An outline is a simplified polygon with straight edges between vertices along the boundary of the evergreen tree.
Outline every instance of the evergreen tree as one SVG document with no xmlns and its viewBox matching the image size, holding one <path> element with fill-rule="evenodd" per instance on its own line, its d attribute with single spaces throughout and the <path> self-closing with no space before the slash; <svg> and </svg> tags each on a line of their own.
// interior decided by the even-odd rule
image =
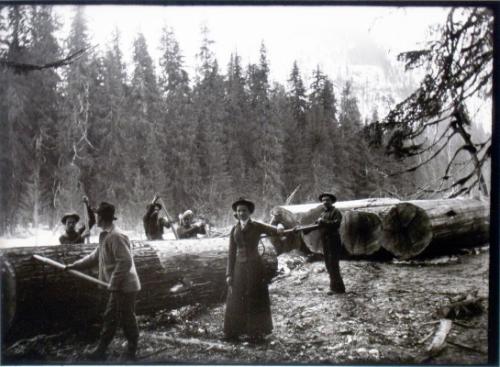
<svg viewBox="0 0 500 367">
<path fill-rule="evenodd" d="M 202 198 L 197 196 L 201 183 L 199 177 L 199 162 L 194 155 L 196 151 L 195 141 L 196 133 L 196 122 L 193 117 L 193 109 L 188 74 L 184 67 L 183 57 L 179 45 L 171 28 L 164 27 L 161 40 L 160 75 L 160 83 L 162 98 L 162 121 L 165 139 L 163 146 L 166 157 L 163 170 L 168 173 L 170 179 L 167 187 L 164 191 L 176 212 L 181 212 L 192 206 Z"/>
<path fill-rule="evenodd" d="M 129 171 L 134 180 L 130 203 L 131 217 L 139 221 L 145 208 L 146 203 L 150 202 L 155 192 L 159 192 L 162 188 L 166 187 L 167 172 L 163 172 L 162 161 L 169 158 L 163 155 L 161 147 L 165 138 L 160 119 L 160 95 L 152 59 L 148 51 L 144 34 L 138 33 L 133 45 L 133 70 L 130 91 L 128 98 L 128 109 L 129 117 L 133 119 L 128 130 L 128 139 L 130 147 L 135 154 L 130 157 L 129 162 L 130 166 Z"/>
<path fill-rule="evenodd" d="M 33 158 L 27 162 L 30 173 L 26 180 L 27 189 L 21 201 L 26 213 L 31 212 L 32 223 L 37 227 L 42 217 L 48 218 L 51 227 L 58 222 L 54 203 L 56 195 L 55 189 L 57 181 L 53 173 L 57 170 L 58 153 L 57 146 L 57 126 L 60 122 L 60 95 L 58 89 L 60 81 L 60 77 L 54 69 L 46 69 L 39 71 L 34 71 L 28 76 L 30 87 L 27 96 L 27 104 L 25 108 L 31 131 L 24 132 L 32 139 L 27 153 Z M 61 51 L 54 34 L 58 29 L 58 24 L 53 15 L 52 6 L 36 6 L 31 9 L 29 58 L 34 63 L 42 64 L 48 59 L 60 57 Z"/>
<path fill-rule="evenodd" d="M 311 191 L 314 193 L 325 191 L 337 191 L 335 183 L 338 172 L 339 163 L 335 155 L 336 149 L 338 142 L 337 136 L 338 130 L 338 124 L 336 118 L 336 102 L 332 83 L 326 75 L 324 75 L 318 66 L 313 73 L 313 79 L 311 85 L 311 91 L 309 95 L 309 103 L 310 107 L 307 114 L 307 120 L 309 143 L 311 150 L 310 160 L 312 173 L 310 178 L 311 184 Z"/>
<path fill-rule="evenodd" d="M 20 220 L 19 203 L 23 194 L 26 190 L 25 179 L 30 176 L 29 163 L 31 159 L 28 148 L 34 143 L 31 135 L 25 133 L 32 130 L 27 117 L 28 93 L 30 87 L 29 82 L 24 75 L 15 74 L 6 68 L 1 68 L 0 73 L 0 115 L 2 127 L 0 131 L 0 136 L 1 202 L 2 210 L 0 210 L 2 231 L 13 231 Z M 5 47 L 2 51 L 6 58 L 13 61 L 24 60 L 28 52 L 29 43 L 28 14 L 28 6 L 10 6 L 3 9 L 2 29 L 7 33 L 3 43 Z"/>
<path fill-rule="evenodd" d="M 367 140 L 360 138 L 362 128 L 361 117 L 357 103 L 357 100 L 352 91 L 352 83 L 347 81 L 342 91 L 340 103 L 339 120 L 340 130 L 339 128 L 340 137 L 337 154 L 340 159 L 339 176 L 339 185 L 343 196 L 347 199 L 354 199 L 368 196 L 374 189 L 373 182 L 370 177 L 370 155 Z"/>
<path fill-rule="evenodd" d="M 257 170 L 253 171 L 257 180 L 256 185 L 260 190 L 256 193 L 261 201 L 261 210 L 265 213 L 274 205 L 282 202 L 283 183 L 281 178 L 282 172 L 281 166 L 283 150 L 281 134 L 281 127 L 276 120 L 272 118 L 272 112 L 270 98 L 269 69 L 267 58 L 267 50 L 262 42 L 260 50 L 260 55 L 259 64 L 253 69 L 253 73 L 250 76 L 250 83 L 251 119 L 256 126 L 255 130 L 257 134 L 255 149 L 255 155 L 257 163 Z M 251 178 L 252 174 L 250 171 L 249 175 Z"/>
<path fill-rule="evenodd" d="M 126 81 L 127 77 L 122 52 L 120 48 L 120 33 L 115 29 L 110 45 L 99 63 L 97 79 L 100 80 L 100 87 L 97 91 L 96 98 L 92 99 L 94 106 L 95 116 L 90 134 L 90 138 L 96 148 L 93 152 L 93 159 L 94 163 L 92 171 L 93 180 L 88 195 L 94 198 L 94 201 L 105 200 L 122 205 L 131 199 L 131 188 L 132 178 L 125 172 L 128 167 L 127 162 L 135 156 L 128 131 L 132 128 L 127 108 L 127 88 Z M 126 173 L 119 180 L 116 175 L 120 172 Z"/>
<path fill-rule="evenodd" d="M 197 194 L 199 200 L 196 204 L 202 213 L 209 213 L 216 217 L 221 217 L 226 213 L 232 198 L 228 197 L 230 181 L 227 166 L 227 151 L 223 144 L 223 124 L 225 119 L 224 102 L 224 79 L 219 73 L 217 61 L 211 49 L 213 42 L 209 37 L 208 29 L 205 25 L 202 29 L 202 43 L 197 57 L 199 61 L 198 71 L 193 93 L 193 103 L 197 129 L 196 142 L 197 149 L 192 156 L 198 158 L 202 183 L 200 190 Z"/>
<path fill-rule="evenodd" d="M 227 148 L 228 159 L 227 163 L 233 191 L 227 194 L 234 198 L 238 193 L 234 189 L 238 188 L 243 193 L 252 193 L 252 182 L 249 180 L 241 180 L 242 177 L 250 177 L 251 173 L 249 167 L 255 167 L 253 144 L 249 143 L 248 135 L 254 133 L 248 130 L 250 109 L 249 98 L 246 88 L 245 78 L 241 64 L 241 58 L 237 53 L 233 53 L 230 58 L 225 85 L 225 110 L 224 133 L 225 140 L 223 143 Z"/>
<path fill-rule="evenodd" d="M 86 53 L 76 62 L 69 65 L 65 71 L 64 80 L 64 97 L 62 110 L 63 118 L 58 127 L 58 147 L 59 155 L 55 201 L 60 216 L 64 212 L 70 210 L 80 209 L 81 197 L 87 191 L 83 184 L 85 173 L 81 171 L 83 165 L 91 166 L 90 162 L 83 162 L 89 159 L 90 150 L 94 147 L 89 139 L 90 119 L 89 121 L 91 86 L 91 56 Z M 69 53 L 88 48 L 90 44 L 84 11 L 82 7 L 76 7 L 70 30 L 69 36 L 66 42 Z"/>
<path fill-rule="evenodd" d="M 286 192 L 290 193 L 299 184 L 301 188 L 296 198 L 300 201 L 309 200 L 316 196 L 310 183 L 311 169 L 310 161 L 311 153 L 310 142 L 311 138 L 306 116 L 308 109 L 306 90 L 296 61 L 294 62 L 290 76 L 288 80 L 289 86 L 289 101 L 293 115 L 293 120 L 287 124 L 285 132 L 285 164 Z"/>
</svg>

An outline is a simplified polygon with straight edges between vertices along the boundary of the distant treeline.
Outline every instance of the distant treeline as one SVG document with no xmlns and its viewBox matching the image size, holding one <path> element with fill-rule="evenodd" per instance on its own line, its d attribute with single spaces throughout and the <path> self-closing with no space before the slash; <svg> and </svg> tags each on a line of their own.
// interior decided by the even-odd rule
<svg viewBox="0 0 500 367">
<path fill-rule="evenodd" d="M 171 27 L 162 29 L 160 68 L 156 70 L 143 34 L 138 33 L 133 45 L 133 62 L 129 76 L 120 47 L 120 33 L 115 31 L 112 41 L 103 52 L 89 51 L 67 66 L 23 73 L 7 67 L 0 68 L 0 166 L 1 172 L 0 233 L 12 231 L 18 225 L 56 224 L 64 211 L 82 209 L 81 198 L 85 193 L 94 204 L 104 199 L 117 205 L 118 214 L 127 226 L 139 226 L 146 205 L 158 191 L 172 215 L 190 208 L 215 223 L 226 224 L 232 219 L 230 204 L 238 196 L 245 196 L 257 202 L 257 216 L 263 217 L 271 206 L 281 203 L 300 184 L 295 201 L 315 200 L 321 190 L 332 190 L 343 200 L 365 197 L 394 196 L 404 197 L 414 193 L 419 182 L 429 180 L 425 173 L 415 172 L 402 176 L 389 175 L 407 164 L 385 156 L 382 147 L 369 143 L 351 84 L 347 82 L 342 86 L 340 95 L 335 95 L 332 82 L 319 67 L 313 72 L 311 85 L 305 85 L 297 64 L 293 64 L 287 86 L 269 82 L 270 72 L 264 44 L 260 48 L 260 62 L 244 66 L 236 53 L 231 55 L 229 64 L 222 69 L 212 51 L 208 30 L 204 28 L 198 56 L 199 66 L 194 75 L 188 75 L 183 64 L 182 52 Z M 2 6 L 0 10 L 0 33 L 6 42 L 0 46 L 0 58 L 11 61 L 43 64 L 91 47 L 83 10 L 77 8 L 64 46 L 58 43 L 54 33 L 60 28 L 50 6 Z M 371 121 L 378 120 L 375 108 Z"/>
</svg>

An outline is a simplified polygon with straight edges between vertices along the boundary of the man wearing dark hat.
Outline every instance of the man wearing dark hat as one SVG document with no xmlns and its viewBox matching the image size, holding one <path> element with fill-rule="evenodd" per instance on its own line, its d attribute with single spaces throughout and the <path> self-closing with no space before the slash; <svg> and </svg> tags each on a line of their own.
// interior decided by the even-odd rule
<svg viewBox="0 0 500 367">
<path fill-rule="evenodd" d="M 61 220 L 62 224 L 65 225 L 65 233 L 60 236 L 59 239 L 60 244 L 75 244 L 84 243 L 86 237 L 90 236 L 90 229 L 94 226 L 95 222 L 95 218 L 94 214 L 91 209 L 88 202 L 88 198 L 84 195 L 83 200 L 85 204 L 89 220 L 89 229 L 86 231 L 85 225 L 81 226 L 77 231 L 76 229 L 76 225 L 80 218 L 78 214 L 74 212 L 64 214 Z"/>
<path fill-rule="evenodd" d="M 345 286 L 340 271 L 339 263 L 341 248 L 341 241 L 339 233 L 339 229 L 342 218 L 342 216 L 339 210 L 335 208 L 333 204 L 336 202 L 336 197 L 334 194 L 326 192 L 321 194 L 319 197 L 319 201 L 321 201 L 324 207 L 324 211 L 316 222 L 319 226 L 320 233 L 323 244 L 323 250 L 326 267 L 330 277 L 330 289 L 327 294 L 340 293 L 345 293 Z"/>
<path fill-rule="evenodd" d="M 160 197 L 156 195 L 152 202 L 153 203 L 148 204 L 146 213 L 143 218 L 143 223 L 145 231 L 146 236 L 148 240 L 163 240 L 164 227 L 170 228 L 171 224 L 168 219 L 160 216 L 160 210 L 162 209 L 162 205 L 158 201 Z"/>
<path fill-rule="evenodd" d="M 134 262 L 130 243 L 128 237 L 124 234 L 114 225 L 115 215 L 115 207 L 111 204 L 102 202 L 96 210 L 97 216 L 97 224 L 102 230 L 99 237 L 99 246 L 90 254 L 72 264 L 66 266 L 66 269 L 85 269 L 98 265 L 99 271 L 99 279 L 108 283 L 109 296 L 103 318 L 103 324 L 99 342 L 96 348 L 88 354 L 89 359 L 97 361 L 106 360 L 106 351 L 115 334 L 118 324 L 121 324 L 126 338 L 128 342 L 126 351 L 121 355 L 126 360 L 135 360 L 139 334 L 135 313 L 135 302 L 136 296 L 141 287 Z"/>
</svg>

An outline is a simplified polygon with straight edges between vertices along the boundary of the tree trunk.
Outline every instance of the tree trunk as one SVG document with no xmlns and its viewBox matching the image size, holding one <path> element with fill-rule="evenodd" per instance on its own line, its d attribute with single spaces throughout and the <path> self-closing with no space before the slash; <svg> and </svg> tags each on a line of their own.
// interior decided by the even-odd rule
<svg viewBox="0 0 500 367">
<path fill-rule="evenodd" d="M 489 223 L 490 217 L 489 202 L 475 199 L 444 199 L 440 200 L 416 200 L 398 204 L 391 208 L 382 218 L 383 236 L 382 246 L 400 259 L 408 259 L 418 255 L 427 256 L 434 256 L 452 253 L 461 248 L 478 246 L 489 241 Z"/>
<path fill-rule="evenodd" d="M 335 203 L 335 207 L 339 209 L 343 215 L 343 219 L 340 230 L 341 235 L 344 246 L 351 254 L 358 255 L 367 255 L 372 254 L 381 248 L 380 242 L 377 238 L 380 231 L 380 221 L 373 215 L 365 215 L 361 218 L 356 214 L 348 214 L 354 209 L 358 210 L 372 208 L 385 207 L 399 203 L 399 199 L 385 198 L 368 199 L 345 201 Z M 314 223 L 319 217 L 323 211 L 323 206 L 320 202 L 319 203 L 306 204 L 282 206 L 278 206 L 272 209 L 271 213 L 273 216 L 272 223 L 282 222 L 286 228 L 291 228 L 298 225 L 306 225 Z M 306 234 L 292 234 L 284 238 L 271 238 L 271 241 L 277 250 L 278 254 L 300 248 L 305 245 L 307 249 L 314 253 L 323 253 L 323 248 L 322 243 L 319 237 L 319 231 L 313 231 Z M 350 237 L 343 238 L 343 235 Z"/>
<path fill-rule="evenodd" d="M 90 253 L 98 245 L 94 244 L 81 244 L 3 249 L 0 253 L 2 272 L 2 333 L 10 332 L 9 337 L 15 338 L 35 330 L 46 329 L 59 324 L 90 322 L 100 315 L 107 292 L 94 285 L 53 267 L 39 262 L 32 258 L 32 254 L 38 254 L 62 263 L 68 264 Z M 172 309 L 199 302 L 210 304 L 224 301 L 225 277 L 228 247 L 228 238 L 215 238 L 202 240 L 156 241 L 144 242 L 132 241 L 134 259 L 142 286 L 137 299 L 137 314 L 144 314 L 163 309 Z M 276 254 L 272 245 L 263 243 L 260 249 L 267 271 L 269 281 L 276 274 L 277 268 Z M 93 269 L 87 273 L 97 278 L 97 269 Z"/>
</svg>

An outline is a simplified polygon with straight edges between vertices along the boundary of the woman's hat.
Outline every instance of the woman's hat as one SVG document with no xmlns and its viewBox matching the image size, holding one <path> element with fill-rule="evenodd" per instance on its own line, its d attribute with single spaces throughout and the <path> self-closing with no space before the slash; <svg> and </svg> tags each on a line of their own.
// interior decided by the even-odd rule
<svg viewBox="0 0 500 367">
<path fill-rule="evenodd" d="M 105 202 L 101 202 L 98 207 L 99 208 L 94 209 L 94 212 L 102 216 L 103 218 L 111 220 L 115 220 L 118 219 L 114 216 L 115 212 L 115 206 L 109 203 Z"/>
<path fill-rule="evenodd" d="M 255 208 L 255 204 L 252 202 L 248 200 L 241 197 L 233 203 L 232 206 L 233 211 L 236 211 L 238 205 L 243 205 L 247 206 L 251 214 L 253 213 Z"/>
<path fill-rule="evenodd" d="M 336 196 L 332 193 L 328 192 L 324 192 L 319 195 L 319 201 L 322 201 L 322 198 L 325 197 L 329 197 L 331 198 L 333 203 L 335 203 L 337 200 Z"/>
<path fill-rule="evenodd" d="M 76 222 L 77 222 L 81 219 L 80 218 L 78 214 L 74 212 L 72 212 L 64 214 L 61 220 L 62 224 L 66 224 L 66 220 L 71 217 L 74 217 Z"/>
</svg>

